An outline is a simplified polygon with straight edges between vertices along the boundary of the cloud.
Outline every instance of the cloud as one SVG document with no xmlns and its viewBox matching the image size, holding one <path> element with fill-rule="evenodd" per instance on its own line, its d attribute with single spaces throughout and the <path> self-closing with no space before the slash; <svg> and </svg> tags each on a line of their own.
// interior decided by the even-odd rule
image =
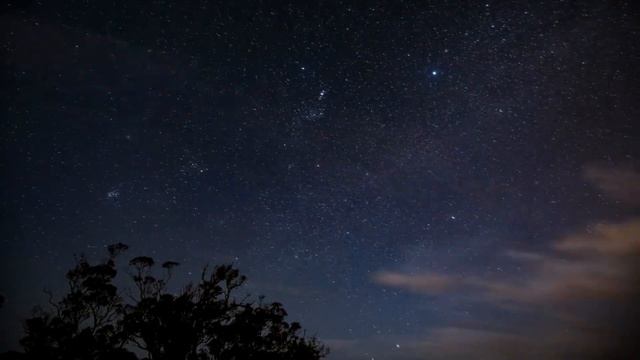
<svg viewBox="0 0 640 360">
<path fill-rule="evenodd" d="M 528 337 L 513 333 L 457 327 L 443 327 L 430 332 L 426 340 L 416 346 L 421 354 L 435 354 L 432 359 L 490 359 L 494 360 L 503 359 L 547 359 L 551 358 L 540 343 Z M 528 349 L 524 355 L 522 349 Z"/>
<path fill-rule="evenodd" d="M 637 257 L 640 253 L 640 218 L 621 223 L 609 224 L 598 224 L 588 231 L 571 235 L 556 242 L 552 246 L 556 253 L 544 254 L 509 251 L 507 255 L 530 269 L 523 279 L 516 281 L 498 278 L 486 278 L 479 276 L 460 277 L 436 273 L 404 274 L 397 272 L 381 272 L 374 275 L 373 281 L 381 285 L 418 293 L 437 294 L 456 292 L 470 292 L 479 300 L 495 302 L 510 302 L 547 304 L 570 301 L 610 299 L 627 295 L 635 291 L 634 282 L 636 273 Z"/>
<path fill-rule="evenodd" d="M 640 254 L 640 220 L 635 219 L 621 224 L 609 224 L 603 223 L 597 224 L 586 234 L 582 234 L 568 237 L 555 244 L 555 249 L 576 255 L 626 256 L 627 255 L 636 255 Z"/>
<path fill-rule="evenodd" d="M 474 275 L 465 277 L 431 272 L 412 274 L 387 271 L 376 274 L 372 279 L 377 284 L 416 293 L 437 296 L 460 296 L 474 303 L 511 312 L 518 321 L 510 325 L 512 329 L 493 330 L 491 323 L 479 327 L 477 322 L 471 327 L 445 327 L 433 329 L 421 342 L 415 344 L 423 354 L 440 354 L 446 359 L 467 358 L 483 359 L 536 358 L 554 359 L 567 358 L 628 358 L 629 354 L 639 354 L 640 349 L 635 338 L 640 335 L 640 234 L 640 217 L 633 217 L 621 222 L 594 222 L 583 229 L 552 241 L 546 251 L 532 252 L 510 250 L 505 253 L 509 260 L 518 264 L 523 271 L 517 275 L 489 276 Z M 608 196 L 632 204 L 640 204 L 640 174 L 628 170 L 588 167 L 585 175 Z"/>
<path fill-rule="evenodd" d="M 448 276 L 432 273 L 416 275 L 409 275 L 392 272 L 379 272 L 374 275 L 374 281 L 379 284 L 391 287 L 403 288 L 415 292 L 429 294 L 437 294 L 445 292 L 457 286 L 459 282 L 458 280 Z"/>
<path fill-rule="evenodd" d="M 541 328 L 535 328 L 528 331 L 500 331 L 452 326 L 435 329 L 430 332 L 420 341 L 416 342 L 413 346 L 416 352 L 422 354 L 422 359 L 439 360 L 475 359 L 480 360 L 524 359 L 531 360 L 545 359 L 549 360 L 570 359 L 610 359 L 606 356 L 615 352 L 610 349 L 603 351 L 602 346 L 603 338 L 595 334 L 586 334 L 559 328 L 555 329 Z"/>
<path fill-rule="evenodd" d="M 607 196 L 613 199 L 632 205 L 640 205 L 640 173 L 634 170 L 630 167 L 607 167 L 599 165 L 590 165 L 585 167 L 584 174 L 585 178 L 591 182 Z"/>
<path fill-rule="evenodd" d="M 373 281 L 379 284 L 415 293 L 445 296 L 464 295 L 469 301 L 511 312 L 517 318 L 533 313 L 535 320 L 525 320 L 513 325 L 513 332 L 492 330 L 492 324 L 486 324 L 486 328 L 445 327 L 434 330 L 415 346 L 415 351 L 422 354 L 437 354 L 428 358 L 465 359 L 513 359 L 612 358 L 618 356 L 624 357 L 639 350 L 633 337 L 639 335 L 640 273 L 640 217 L 625 222 L 597 224 L 586 231 L 565 237 L 553 243 L 549 253 L 508 252 L 507 256 L 521 264 L 526 271 L 517 281 L 506 277 L 502 278 L 475 276 L 463 277 L 434 273 L 406 274 L 395 272 L 383 272 L 375 275 Z"/>
</svg>

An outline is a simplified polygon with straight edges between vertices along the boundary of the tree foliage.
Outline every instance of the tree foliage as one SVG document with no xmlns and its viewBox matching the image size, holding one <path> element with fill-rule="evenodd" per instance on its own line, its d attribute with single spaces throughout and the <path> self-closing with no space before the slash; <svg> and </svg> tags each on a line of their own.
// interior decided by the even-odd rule
<svg viewBox="0 0 640 360">
<path fill-rule="evenodd" d="M 129 272 L 133 285 L 129 292 L 120 291 L 114 283 L 117 274 L 116 257 L 128 249 L 123 243 L 109 246 L 107 259 L 92 266 L 85 257 L 78 258 L 76 264 L 66 275 L 69 289 L 67 294 L 57 301 L 49 294 L 50 310 L 36 309 L 32 318 L 25 320 L 25 335 L 21 341 L 25 353 L 21 355 L 12 353 L 11 358 L 72 360 L 83 359 L 108 360 L 113 359 L 186 360 L 321 359 L 328 351 L 313 338 L 306 337 L 298 323 L 286 321 L 287 313 L 280 303 L 263 303 L 262 297 L 256 301 L 236 298 L 236 292 L 247 279 L 229 264 L 204 269 L 197 284 L 188 284 L 181 292 L 174 294 L 167 290 L 167 284 L 177 263 L 168 260 L 161 265 L 163 276 L 156 276 L 154 258 L 143 256 L 135 257 L 129 263 Z"/>
</svg>

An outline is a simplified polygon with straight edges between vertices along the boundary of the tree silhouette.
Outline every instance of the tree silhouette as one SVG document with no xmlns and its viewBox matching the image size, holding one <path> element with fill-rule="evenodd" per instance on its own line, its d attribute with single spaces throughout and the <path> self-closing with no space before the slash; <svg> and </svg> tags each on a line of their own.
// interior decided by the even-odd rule
<svg viewBox="0 0 640 360">
<path fill-rule="evenodd" d="M 69 292 L 57 302 L 49 292 L 50 310 L 36 309 L 33 316 L 25 321 L 25 335 L 21 341 L 25 354 L 4 354 L 3 359 L 84 359 L 107 360 L 115 359 L 186 360 L 321 359 L 328 353 L 327 349 L 313 338 L 306 337 L 297 322 L 289 323 L 285 320 L 287 313 L 280 303 L 263 303 L 262 297 L 255 302 L 235 298 L 235 293 L 247 279 L 230 265 L 217 266 L 212 269 L 204 268 L 197 284 L 188 284 L 178 295 L 166 291 L 167 284 L 177 263 L 169 261 L 161 265 L 163 276 L 154 276 L 155 260 L 145 256 L 135 257 L 129 262 L 131 279 L 134 285 L 126 299 L 113 282 L 117 275 L 116 257 L 129 248 L 123 244 L 108 246 L 108 259 L 94 266 L 83 257 L 78 258 L 75 267 L 65 274 L 69 285 Z"/>
</svg>

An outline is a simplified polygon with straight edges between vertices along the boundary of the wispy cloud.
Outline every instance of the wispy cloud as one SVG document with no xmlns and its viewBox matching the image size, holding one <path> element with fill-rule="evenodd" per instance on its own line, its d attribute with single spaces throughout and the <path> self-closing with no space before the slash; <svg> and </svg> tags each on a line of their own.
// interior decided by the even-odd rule
<svg viewBox="0 0 640 360">
<path fill-rule="evenodd" d="M 622 202 L 634 205 L 640 205 L 640 174 L 631 167 L 609 167 L 602 165 L 593 164 L 586 166 L 584 172 L 585 178 L 591 182 L 607 196 Z"/>
<path fill-rule="evenodd" d="M 382 285 L 401 288 L 420 293 L 431 294 L 436 294 L 443 293 L 450 290 L 459 285 L 458 279 L 440 274 L 430 273 L 415 275 L 410 275 L 392 272 L 379 272 L 374 275 L 374 281 Z"/>
<path fill-rule="evenodd" d="M 513 332 L 492 330 L 490 324 L 483 328 L 446 327 L 432 330 L 419 345 L 423 354 L 448 354 L 447 358 L 599 358 L 607 358 L 640 350 L 632 339 L 638 335 L 640 310 L 640 217 L 633 217 L 621 222 L 595 222 L 581 230 L 552 241 L 546 251 L 539 252 L 507 251 L 506 256 L 521 266 L 523 272 L 517 276 L 462 276 L 431 272 L 411 273 L 385 271 L 375 274 L 372 279 L 377 284 L 410 292 L 435 296 L 462 294 L 470 301 L 510 311 L 535 314 L 535 324 L 514 324 Z M 640 174 L 626 170 L 589 167 L 584 175 L 603 191 L 606 196 L 632 204 L 640 204 Z"/>
<path fill-rule="evenodd" d="M 617 296 L 623 296 L 634 290 L 631 277 L 634 272 L 635 262 L 627 258 L 640 254 L 640 217 L 623 223 L 611 224 L 598 224 L 591 230 L 564 238 L 554 243 L 551 254 L 516 252 L 507 253 L 513 260 L 522 262 L 531 271 L 518 281 L 476 276 L 462 277 L 436 273 L 407 274 L 398 272 L 380 272 L 373 277 L 374 282 L 386 286 L 398 288 L 418 293 L 433 294 L 449 293 L 457 291 L 472 292 L 479 299 L 498 303 L 503 302 L 538 303 L 543 304 L 567 301 L 607 299 Z"/>
</svg>

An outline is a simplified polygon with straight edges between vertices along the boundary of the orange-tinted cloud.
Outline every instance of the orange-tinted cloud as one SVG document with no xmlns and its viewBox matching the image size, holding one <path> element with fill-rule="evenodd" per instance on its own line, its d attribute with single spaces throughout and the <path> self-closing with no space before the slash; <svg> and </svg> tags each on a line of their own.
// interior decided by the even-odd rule
<svg viewBox="0 0 640 360">
<path fill-rule="evenodd" d="M 444 358 L 506 359 L 515 358 L 537 359 L 584 358 L 613 358 L 620 355 L 640 354 L 640 348 L 634 338 L 640 335 L 640 236 L 640 217 L 633 217 L 621 222 L 595 222 L 581 230 L 552 241 L 546 252 L 507 251 L 506 255 L 513 261 L 519 263 L 524 271 L 515 279 L 509 276 L 497 277 L 469 276 L 463 277 L 431 272 L 412 274 L 388 271 L 376 274 L 372 281 L 384 286 L 430 295 L 463 294 L 472 301 L 524 314 L 536 314 L 536 324 L 517 324 L 519 333 L 492 330 L 490 324 L 485 328 L 446 327 L 432 330 L 420 345 L 424 354 L 442 354 Z M 640 204 L 640 174 L 627 170 L 588 167 L 585 175 L 609 197 L 630 204 Z"/>
<path fill-rule="evenodd" d="M 588 233 L 575 236 L 570 236 L 556 243 L 555 248 L 561 251 L 577 255 L 610 256 L 617 256 L 636 255 L 640 254 L 640 219 L 634 219 L 623 223 L 617 224 L 608 224 L 604 223 L 596 224 Z"/>
<path fill-rule="evenodd" d="M 569 301 L 607 299 L 625 295 L 634 290 L 633 277 L 635 276 L 637 263 L 634 255 L 640 254 L 640 219 L 634 219 L 623 223 L 609 224 L 599 224 L 588 231 L 571 235 L 556 242 L 552 246 L 555 252 L 547 255 L 534 253 L 507 252 L 514 260 L 523 262 L 531 270 L 524 278 L 516 282 L 498 278 L 486 278 L 475 276 L 462 278 L 436 273 L 405 274 L 397 272 L 383 272 L 375 274 L 373 281 L 381 285 L 402 289 L 417 293 L 436 294 L 465 290 L 476 294 L 478 299 L 497 302 L 550 303 Z"/>
</svg>

